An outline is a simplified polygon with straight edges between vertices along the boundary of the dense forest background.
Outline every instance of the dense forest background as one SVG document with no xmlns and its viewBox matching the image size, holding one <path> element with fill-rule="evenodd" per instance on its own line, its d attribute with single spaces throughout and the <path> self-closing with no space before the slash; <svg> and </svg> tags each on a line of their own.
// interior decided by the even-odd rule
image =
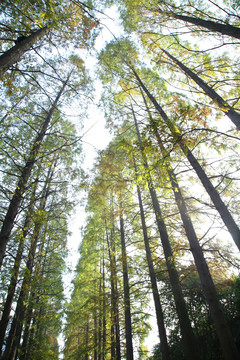
<svg viewBox="0 0 240 360">
<path fill-rule="evenodd" d="M 239 147 L 240 109 L 240 3 L 236 0 L 110 0 L 106 1 L 52 0 L 3 0 L 0 6 L 0 74 L 1 82 L 0 111 L 0 197 L 0 265 L 1 269 L 0 318 L 0 360 L 89 360 L 151 359 L 156 360 L 238 360 L 240 351 L 240 236 L 239 201 L 240 179 Z M 87 131 L 91 128 L 87 118 L 102 119 L 112 137 L 105 149 L 98 152 L 91 171 L 84 170 L 82 164 L 89 154 L 83 151 Z M 71 268 L 73 281 L 70 293 L 63 280 L 67 270 L 70 232 L 69 218 L 79 204 L 85 204 L 85 221 L 79 218 L 79 258 L 76 268 Z M 152 338 L 151 327 L 157 328 L 158 339 Z"/>
</svg>

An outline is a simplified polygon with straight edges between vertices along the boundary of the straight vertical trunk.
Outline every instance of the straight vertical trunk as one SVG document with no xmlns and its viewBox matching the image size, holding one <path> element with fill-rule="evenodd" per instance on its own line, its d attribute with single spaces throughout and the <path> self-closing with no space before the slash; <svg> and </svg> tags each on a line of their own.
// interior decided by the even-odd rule
<svg viewBox="0 0 240 360">
<path fill-rule="evenodd" d="M 190 217 L 180 188 L 176 177 L 170 164 L 169 157 L 166 156 L 166 151 L 160 141 L 159 144 L 162 150 L 163 158 L 166 159 L 165 163 L 171 183 L 176 202 L 178 207 L 190 246 L 198 272 L 205 297 L 209 306 L 210 313 L 213 320 L 225 359 L 228 360 L 238 359 L 239 357 L 238 351 L 235 343 L 228 323 L 218 298 L 217 292 L 210 273 L 207 263 L 205 259 Z"/>
<path fill-rule="evenodd" d="M 50 27 L 51 26 L 47 25 L 42 28 L 36 31 L 31 33 L 32 34 L 24 38 L 19 41 L 11 48 L 5 52 L 0 56 L 0 76 L 12 66 L 19 61 L 24 53 L 30 50 L 35 43 L 36 43 L 47 34 L 48 34 L 50 30 Z"/>
<path fill-rule="evenodd" d="M 8 323 L 12 305 L 13 300 L 18 279 L 18 277 L 25 241 L 27 234 L 28 234 L 31 221 L 33 214 L 33 210 L 34 204 L 36 200 L 35 198 L 36 190 L 38 182 L 38 179 L 36 179 L 33 191 L 28 209 L 26 215 L 25 221 L 23 227 L 22 233 L 20 233 L 20 239 L 18 248 L 14 264 L 9 286 L 8 289 L 8 293 L 2 314 L 2 317 L 0 323 L 0 349 L 2 349 L 3 344 Z"/>
<path fill-rule="evenodd" d="M 102 303 L 103 299 L 102 294 L 102 277 L 101 278 L 100 276 L 99 283 L 99 312 L 98 329 L 98 360 L 102 360 Z M 101 267 L 101 260 L 100 262 L 100 272 L 101 276 L 102 276 Z"/>
<path fill-rule="evenodd" d="M 161 50 L 175 63 L 183 70 L 186 75 L 192 79 L 195 83 L 199 85 L 201 89 L 205 92 L 205 94 L 218 104 L 219 108 L 225 113 L 234 124 L 237 128 L 240 128 L 240 114 L 231 107 L 216 91 L 205 82 L 196 74 L 181 62 L 171 55 L 165 50 L 162 47 Z"/>
<path fill-rule="evenodd" d="M 133 360 L 133 352 L 132 335 L 132 331 L 131 312 L 129 283 L 128 272 L 127 256 L 126 249 L 125 237 L 124 228 L 124 223 L 122 209 L 122 201 L 120 198 L 120 231 L 121 237 L 122 259 L 123 276 L 124 294 L 124 301 L 125 323 L 126 345 L 126 359 L 129 360 Z"/>
<path fill-rule="evenodd" d="M 53 113 L 56 108 L 58 102 L 69 80 L 70 73 L 67 78 L 62 87 L 58 93 L 43 123 L 40 131 L 34 142 L 29 155 L 28 159 L 25 164 L 19 177 L 17 185 L 12 198 L 9 205 L 6 215 L 3 221 L 2 226 L 0 233 L 0 269 L 1 267 L 7 244 L 9 240 L 14 223 L 16 217 L 19 209 L 20 204 L 24 195 L 27 183 L 29 179 L 43 140 L 45 136 L 46 132 L 51 120 Z"/>
<path fill-rule="evenodd" d="M 113 230 L 111 230 L 110 240 L 107 234 L 106 236 L 108 247 L 109 256 L 110 264 L 111 288 L 111 359 L 121 360 L 120 342 L 120 338 L 119 315 L 118 305 L 117 282 L 117 276 L 116 265 L 115 252 L 115 248 L 113 240 Z M 105 232 L 107 233 L 107 228 Z"/>
<path fill-rule="evenodd" d="M 19 344 L 21 336 L 22 330 L 25 314 L 26 307 L 25 302 L 27 300 L 31 281 L 31 278 L 34 260 L 36 250 L 39 231 L 38 226 L 35 226 L 35 230 L 30 250 L 29 252 L 27 265 L 21 289 L 19 296 L 15 313 L 9 334 L 7 340 L 6 347 L 3 355 L 2 360 L 15 360 L 15 358 Z"/>
<path fill-rule="evenodd" d="M 89 346 L 89 321 L 87 318 L 87 323 L 85 333 L 85 344 L 87 350 Z M 88 360 L 89 359 L 89 355 L 88 350 L 85 355 L 85 360 Z"/>
<path fill-rule="evenodd" d="M 105 285 L 105 265 L 104 256 L 103 258 L 103 300 L 102 305 L 103 321 L 103 325 L 102 342 L 102 356 L 103 360 L 107 359 L 106 358 L 106 302 Z"/>
<path fill-rule="evenodd" d="M 175 261 L 171 247 L 165 223 L 162 214 L 160 206 L 151 177 L 151 176 L 142 144 L 137 122 L 134 111 L 132 106 L 132 112 L 134 120 L 140 148 L 143 158 L 143 164 L 146 170 L 147 174 L 147 178 L 148 186 L 156 218 L 156 221 L 160 235 L 162 245 L 170 281 L 175 303 L 181 330 L 185 354 L 188 360 L 199 359 L 199 355 L 197 347 L 196 341 L 191 325 L 183 295 L 177 271 L 175 265 Z"/>
<path fill-rule="evenodd" d="M 41 215 L 36 220 L 31 241 L 26 268 L 20 292 L 15 313 L 9 334 L 7 340 L 6 347 L 3 355 L 2 360 L 15 360 L 21 337 L 22 330 L 25 316 L 26 307 L 25 303 L 29 295 L 30 286 L 31 282 L 35 256 L 37 247 L 37 243 L 39 238 L 39 235 L 43 222 Z M 43 197 L 41 200 L 38 213 L 42 213 L 45 208 L 46 203 L 50 188 L 50 180 L 52 176 L 51 168 L 50 167 L 48 174 L 43 191 Z"/>
<path fill-rule="evenodd" d="M 181 134 L 180 130 L 175 127 L 153 95 L 151 94 L 143 83 L 134 69 L 132 67 L 132 70 L 140 86 L 146 94 L 153 104 L 170 130 L 172 134 L 178 143 L 183 152 L 192 166 L 210 197 L 216 209 L 219 213 L 225 225 L 232 237 L 235 243 L 240 251 L 240 230 L 229 211 L 226 205 L 225 205 L 217 191 L 207 176 L 205 172 L 186 144 L 185 144 Z"/>
<path fill-rule="evenodd" d="M 164 321 L 164 315 L 162 309 L 157 283 L 155 271 L 154 269 L 152 257 L 147 230 L 142 199 L 141 193 L 139 185 L 137 185 L 138 200 L 139 204 L 141 220 L 145 247 L 147 261 L 148 265 L 152 291 L 154 303 L 157 322 L 159 338 L 160 340 L 160 349 L 162 356 L 162 360 L 170 360 L 169 347 L 168 345 L 166 331 Z M 135 169 L 135 173 L 137 176 L 137 170 L 136 165 L 134 160 Z"/>
</svg>

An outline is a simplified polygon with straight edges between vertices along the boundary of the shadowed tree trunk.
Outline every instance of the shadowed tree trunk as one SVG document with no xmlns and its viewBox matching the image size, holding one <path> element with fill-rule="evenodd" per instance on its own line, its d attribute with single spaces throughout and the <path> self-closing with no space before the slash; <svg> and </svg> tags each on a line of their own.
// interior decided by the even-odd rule
<svg viewBox="0 0 240 360">
<path fill-rule="evenodd" d="M 212 279 L 211 275 L 196 234 L 190 217 L 180 188 L 178 184 L 177 179 L 170 164 L 169 156 L 166 156 L 166 152 L 162 144 L 160 146 L 162 150 L 163 158 L 167 160 L 165 163 L 171 183 L 176 202 L 179 210 L 190 246 L 198 272 L 205 297 L 209 306 L 210 313 L 216 328 L 217 333 L 225 359 L 228 360 L 238 359 L 239 357 L 238 351 L 231 332 L 230 328 L 219 301 L 215 286 Z"/>
<path fill-rule="evenodd" d="M 0 56 L 0 76 L 8 69 L 13 65 L 20 60 L 21 56 L 26 52 L 30 50 L 33 45 L 39 40 L 49 33 L 50 29 L 50 25 L 47 25 L 42 28 L 36 31 L 31 33 L 32 34 L 26 37 L 20 37 L 16 40 L 16 44 L 11 48 L 5 52 Z"/>
<path fill-rule="evenodd" d="M 146 157 L 144 151 L 141 139 L 135 114 L 132 106 L 131 106 L 137 134 L 139 145 L 142 155 L 143 161 L 143 165 L 146 170 L 147 174 L 147 181 L 150 194 L 152 201 L 153 208 L 155 213 L 157 226 L 159 231 L 164 254 L 168 272 L 173 295 L 175 303 L 180 326 L 185 353 L 187 359 L 190 360 L 194 359 L 196 360 L 200 359 L 199 354 L 197 347 L 197 343 L 193 332 L 188 314 L 186 304 L 184 299 L 178 274 L 175 265 L 175 261 L 172 250 L 167 231 L 158 199 L 156 193 L 154 185 L 152 181 Z"/>
<path fill-rule="evenodd" d="M 215 102 L 217 103 L 221 111 L 223 111 L 229 118 L 234 124 L 237 128 L 240 128 L 240 114 L 231 107 L 216 91 L 205 82 L 196 74 L 181 62 L 171 55 L 165 50 L 162 48 L 160 49 L 175 63 L 182 69 L 187 76 L 191 78 L 194 82 L 198 84 L 205 93 L 207 95 Z"/>
<path fill-rule="evenodd" d="M 43 191 L 43 196 L 40 202 L 39 208 L 36 213 L 36 219 L 30 246 L 27 263 L 22 284 L 20 293 L 18 299 L 16 308 L 13 320 L 9 334 L 7 339 L 6 346 L 2 359 L 3 360 L 15 360 L 21 337 L 22 330 L 24 322 L 26 307 L 25 303 L 28 297 L 31 283 L 35 257 L 40 231 L 42 227 L 44 219 L 41 214 L 44 213 L 45 208 L 50 189 L 50 182 L 53 174 L 51 166 L 48 172 Z"/>
<path fill-rule="evenodd" d="M 205 172 L 184 141 L 181 134 L 180 130 L 175 127 L 153 95 L 149 91 L 143 83 L 136 71 L 132 67 L 132 70 L 140 86 L 146 94 L 153 104 L 170 130 L 175 139 L 178 143 L 183 152 L 192 166 L 210 197 L 216 209 L 219 213 L 224 223 L 232 237 L 235 243 L 240 251 L 240 230 L 229 211 L 227 207 L 222 200 L 220 196 L 215 188 L 212 184 Z"/>
<path fill-rule="evenodd" d="M 8 294 L 4 306 L 0 323 L 0 349 L 2 349 L 3 344 L 8 323 L 12 305 L 13 300 L 18 279 L 18 277 L 25 241 L 28 231 L 29 233 L 29 228 L 33 214 L 33 209 L 35 201 L 35 194 L 38 181 L 36 178 L 32 196 L 27 212 L 22 232 L 20 234 L 20 239 L 16 256 L 11 277 L 10 282 L 8 289 Z"/>
<path fill-rule="evenodd" d="M 215 22 L 211 20 L 205 20 L 201 18 L 197 18 L 192 16 L 177 14 L 171 12 L 170 14 L 173 18 L 178 19 L 191 24 L 202 27 L 209 30 L 213 32 L 221 33 L 223 35 L 227 35 L 235 38 L 240 39 L 240 28 L 237 27 L 229 24 L 225 24 L 217 22 Z"/>
<path fill-rule="evenodd" d="M 118 304 L 117 281 L 116 259 L 115 258 L 115 247 L 113 238 L 114 234 L 113 233 L 113 229 L 111 229 L 110 240 L 109 238 L 106 226 L 106 237 L 109 255 L 110 265 L 111 292 L 111 359 L 121 360 L 120 339 L 119 315 Z"/>
<path fill-rule="evenodd" d="M 102 276 L 103 282 L 103 295 L 102 308 L 103 318 L 103 322 L 102 343 L 102 359 L 105 360 L 106 358 L 106 301 L 105 284 L 105 265 L 104 256 L 103 258 L 103 272 Z"/>
<path fill-rule="evenodd" d="M 142 90 L 141 92 L 149 118 L 151 127 L 161 150 L 163 160 L 166 167 L 174 195 L 188 240 L 195 262 L 200 279 L 204 294 L 206 298 L 212 318 L 216 328 L 217 333 L 222 349 L 224 356 L 226 360 L 237 359 L 239 356 L 238 351 L 231 332 L 229 325 L 222 308 L 221 304 L 220 304 L 215 286 L 201 247 L 198 240 L 194 227 L 188 212 L 184 197 L 178 183 L 177 178 L 171 165 L 171 159 L 162 142 L 156 123 L 152 117 Z"/>
<path fill-rule="evenodd" d="M 125 324 L 126 346 L 126 359 L 129 360 L 133 360 L 133 352 L 132 333 L 132 329 L 131 312 L 129 283 L 127 258 L 126 247 L 124 227 L 123 213 L 121 195 L 120 193 L 119 206 L 120 216 L 120 233 L 121 237 L 122 259 L 123 276 L 124 296 L 124 304 L 125 320 Z"/>
<path fill-rule="evenodd" d="M 142 199 L 141 193 L 139 185 L 137 185 L 137 189 L 139 206 L 142 226 L 146 255 L 148 265 L 152 291 L 154 303 L 157 322 L 159 336 L 160 342 L 160 349 L 162 356 L 162 360 L 170 360 L 169 347 L 168 345 L 166 331 L 164 321 L 164 317 L 161 304 L 160 299 L 157 283 L 155 271 L 154 269 L 152 257 L 147 230 Z M 134 160 L 135 173 L 137 177 L 137 168 Z"/>
<path fill-rule="evenodd" d="M 54 101 L 43 123 L 39 133 L 34 142 L 27 160 L 23 168 L 21 173 L 13 196 L 11 200 L 5 217 L 3 221 L 2 227 L 0 233 L 0 269 L 2 264 L 2 263 L 6 248 L 14 223 L 16 217 L 19 209 L 20 204 L 22 200 L 26 187 L 28 181 L 35 163 L 43 140 L 46 134 L 47 129 L 50 123 L 53 113 L 62 94 L 69 80 L 71 74 L 69 74 L 66 80 L 63 84 Z"/>
</svg>

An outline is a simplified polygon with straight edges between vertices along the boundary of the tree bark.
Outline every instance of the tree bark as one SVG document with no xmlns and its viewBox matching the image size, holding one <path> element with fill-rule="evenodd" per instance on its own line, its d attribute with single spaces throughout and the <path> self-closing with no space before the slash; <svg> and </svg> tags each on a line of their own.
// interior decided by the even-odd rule
<svg viewBox="0 0 240 360">
<path fill-rule="evenodd" d="M 162 360 L 170 360 L 169 346 L 168 345 L 166 331 L 164 321 L 164 316 L 161 304 L 160 299 L 157 283 L 155 271 L 154 269 L 152 257 L 147 230 L 142 199 L 141 193 L 139 185 L 137 185 L 137 189 L 139 206 L 144 240 L 146 255 L 151 283 L 152 292 L 154 303 L 157 322 L 159 336 L 160 342 L 160 350 L 162 354 Z M 134 160 L 135 169 L 135 173 L 137 176 L 137 170 L 136 165 Z"/>
<path fill-rule="evenodd" d="M 111 290 L 111 359 L 121 360 L 120 339 L 119 315 L 118 304 L 117 281 L 116 261 L 115 256 L 115 246 L 113 240 L 113 231 L 111 229 L 110 240 L 108 236 L 107 229 L 106 227 L 106 237 L 108 248 L 110 264 L 110 268 Z"/>
<path fill-rule="evenodd" d="M 103 272 L 102 276 L 103 282 L 103 297 L 102 306 L 103 320 L 103 324 L 102 341 L 102 359 L 105 360 L 106 358 L 106 300 L 105 283 L 105 265 L 104 256 L 103 258 Z"/>
<path fill-rule="evenodd" d="M 33 32 L 27 37 L 16 43 L 16 45 L 15 45 L 0 56 L 0 76 L 4 74 L 5 70 L 6 71 L 13 65 L 20 60 L 21 56 L 26 52 L 30 50 L 33 45 L 39 40 L 45 36 L 50 30 L 50 26 L 46 25 L 38 30 L 34 32 Z"/>
<path fill-rule="evenodd" d="M 240 39 L 240 28 L 237 27 L 229 24 L 226 24 L 215 22 L 211 20 L 205 20 L 203 19 L 190 16 L 183 15 L 172 13 L 171 12 L 171 16 L 173 16 L 173 18 L 178 19 L 191 24 L 202 27 L 209 30 L 213 32 L 221 33 L 223 35 L 227 35 L 235 38 Z"/>
<path fill-rule="evenodd" d="M 196 341 L 191 325 L 187 310 L 186 304 L 184 299 L 178 274 L 176 269 L 175 262 L 165 223 L 163 218 L 162 213 L 155 189 L 154 185 L 152 181 L 150 172 L 146 157 L 144 151 L 140 135 L 136 118 L 134 111 L 132 106 L 132 112 L 135 124 L 140 149 L 142 154 L 143 160 L 143 165 L 146 170 L 147 174 L 147 181 L 150 194 L 151 197 L 157 225 L 160 236 L 164 254 L 168 272 L 171 286 L 181 330 L 182 336 L 183 344 L 185 351 L 186 358 L 189 360 L 196 359 L 194 360 L 200 359 Z"/>
<path fill-rule="evenodd" d="M 187 76 L 191 78 L 194 82 L 198 84 L 205 93 L 207 95 L 215 102 L 217 103 L 220 108 L 220 110 L 224 112 L 234 124 L 237 128 L 240 128 L 240 114 L 231 107 L 216 91 L 205 82 L 196 74 L 181 62 L 171 55 L 165 50 L 162 48 L 160 49 L 175 63 L 182 69 Z"/>
<path fill-rule="evenodd" d="M 195 171 L 203 185 L 205 189 L 209 195 L 216 209 L 219 213 L 225 225 L 232 237 L 235 243 L 240 251 L 240 230 L 229 211 L 226 205 L 225 205 L 217 191 L 207 176 L 205 172 L 186 144 L 185 144 L 181 134 L 180 130 L 175 127 L 153 95 L 149 91 L 143 83 L 134 68 L 131 68 L 140 86 L 146 94 L 153 104 L 170 130 L 173 136 L 179 144 L 180 147 Z"/>
<path fill-rule="evenodd" d="M 41 145 L 52 117 L 53 113 L 56 108 L 58 102 L 70 78 L 70 73 L 67 78 L 62 87 L 58 93 L 43 123 L 42 127 L 32 146 L 28 159 L 25 164 L 20 175 L 14 194 L 11 200 L 5 217 L 3 221 L 2 227 L 0 233 L 0 269 L 1 267 L 6 248 L 14 223 L 16 217 L 18 212 L 21 201 L 25 192 L 26 186 L 37 158 Z"/>
<path fill-rule="evenodd" d="M 171 166 L 171 162 L 170 157 L 164 147 L 160 138 L 156 125 L 151 121 L 155 135 L 161 150 L 162 154 L 172 187 L 175 198 L 183 224 L 190 246 L 191 251 L 193 255 L 205 297 L 207 301 L 212 319 L 213 319 L 219 340 L 221 345 L 225 360 L 235 360 L 239 359 L 239 354 L 228 323 L 218 298 L 217 292 L 210 272 L 207 263 L 205 259 L 189 214 L 187 208 L 181 189 L 179 186 L 176 176 Z"/>
<path fill-rule="evenodd" d="M 19 296 L 15 313 L 9 334 L 7 340 L 6 347 L 3 355 L 2 360 L 15 360 L 21 337 L 22 330 L 25 316 L 26 307 L 25 302 L 28 297 L 31 283 L 35 257 L 39 235 L 43 222 L 42 217 L 37 215 L 34 228 L 29 251 L 27 263 L 22 284 L 21 289 Z M 42 213 L 45 208 L 50 189 L 50 181 L 53 174 L 50 166 L 44 187 L 43 192 L 43 196 L 40 203 L 37 213 Z"/>
<path fill-rule="evenodd" d="M 18 279 L 18 275 L 24 247 L 26 237 L 28 232 L 29 232 L 29 228 L 33 214 L 33 208 L 35 201 L 35 196 L 37 184 L 38 181 L 36 179 L 33 192 L 29 206 L 27 212 L 24 224 L 22 233 L 20 235 L 20 239 L 18 248 L 14 264 L 11 278 L 10 283 L 8 289 L 8 293 L 4 307 L 0 324 L 0 349 L 2 349 L 3 344 L 8 323 L 12 305 L 13 300 Z"/>
<path fill-rule="evenodd" d="M 126 248 L 125 238 L 124 225 L 122 205 L 122 202 L 121 197 L 119 201 L 120 207 L 120 233 L 121 237 L 122 259 L 123 278 L 124 294 L 124 304 L 125 320 L 125 324 L 126 346 L 126 359 L 129 360 L 133 360 L 134 358 L 133 354 L 132 331 L 131 311 L 130 298 L 129 282 L 128 271 L 127 257 Z"/>
</svg>

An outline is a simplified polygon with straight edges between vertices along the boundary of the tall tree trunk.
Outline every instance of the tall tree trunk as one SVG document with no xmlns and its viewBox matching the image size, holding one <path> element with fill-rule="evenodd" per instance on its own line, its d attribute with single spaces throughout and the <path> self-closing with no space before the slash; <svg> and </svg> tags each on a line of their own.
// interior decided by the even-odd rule
<svg viewBox="0 0 240 360">
<path fill-rule="evenodd" d="M 98 360 L 98 351 L 97 353 L 98 347 L 98 331 L 97 314 L 96 307 L 96 303 L 95 301 L 94 317 L 94 334 L 93 338 L 94 342 L 94 351 L 93 360 Z"/>
<path fill-rule="evenodd" d="M 198 18 L 191 16 L 184 15 L 178 14 L 171 12 L 170 14 L 173 18 L 178 19 L 191 24 L 202 27 L 209 30 L 213 32 L 221 33 L 223 35 L 227 35 L 235 38 L 240 39 L 240 28 L 237 27 L 229 24 L 225 24 L 217 22 L 215 22 L 211 20 L 205 20 L 201 18 L 198 17 Z"/>
<path fill-rule="evenodd" d="M 28 159 L 25 164 L 20 175 L 14 194 L 11 200 L 5 217 L 3 221 L 2 226 L 0 233 L 0 269 L 1 267 L 6 248 L 14 223 L 21 202 L 26 188 L 27 183 L 32 171 L 33 167 L 35 163 L 43 140 L 52 117 L 53 113 L 62 94 L 69 80 L 71 74 L 69 74 L 67 78 L 62 87 L 58 93 L 43 123 L 40 131 L 34 142 L 29 155 Z"/>
<path fill-rule="evenodd" d="M 9 334 L 7 340 L 6 347 L 3 355 L 2 360 L 15 360 L 21 337 L 24 320 L 25 315 L 26 307 L 25 303 L 28 297 L 29 293 L 35 257 L 39 235 L 43 222 L 42 214 L 45 208 L 50 189 L 50 181 L 53 174 L 50 166 L 46 180 L 43 191 L 43 196 L 40 203 L 37 213 L 38 214 L 36 220 L 31 241 L 26 268 L 16 308 L 15 313 Z"/>
<path fill-rule="evenodd" d="M 170 360 L 169 346 L 168 345 L 166 331 L 164 321 L 164 316 L 161 304 L 160 299 L 157 283 L 155 271 L 154 269 L 152 257 L 147 230 L 142 199 L 140 187 L 137 183 L 137 188 L 138 198 L 142 228 L 144 240 L 146 255 L 148 266 L 154 303 L 157 322 L 159 338 L 160 340 L 160 349 L 162 356 L 162 360 Z M 135 173 L 137 177 L 137 168 L 134 159 Z"/>
<path fill-rule="evenodd" d="M 100 272 L 101 276 L 99 280 L 99 311 L 98 328 L 98 360 L 102 360 L 102 303 L 103 299 L 102 288 L 102 275 L 101 260 L 99 265 L 100 269 Z"/>
<path fill-rule="evenodd" d="M 39 231 L 40 231 L 39 224 L 36 224 L 29 253 L 28 258 L 25 274 L 19 296 L 15 313 L 9 334 L 7 340 L 6 347 L 3 355 L 2 360 L 15 360 L 16 354 L 20 340 L 26 309 L 25 302 L 28 296 L 31 280 L 31 276 L 34 262 L 34 258 L 36 250 Z"/>
<path fill-rule="evenodd" d="M 222 200 L 220 196 L 215 188 L 212 184 L 205 172 L 184 141 L 181 134 L 180 130 L 175 127 L 153 95 L 150 93 L 138 75 L 136 71 L 132 67 L 132 70 L 140 86 L 146 94 L 153 104 L 170 130 L 175 139 L 178 143 L 183 152 L 192 166 L 210 197 L 216 209 L 219 213 L 225 225 L 232 237 L 235 243 L 240 251 L 240 230 L 229 211 L 227 207 Z"/>
<path fill-rule="evenodd" d="M 172 188 L 183 224 L 195 262 L 198 272 L 205 297 L 209 306 L 210 313 L 216 328 L 217 333 L 225 359 L 230 360 L 239 359 L 239 354 L 228 323 L 223 311 L 222 307 L 218 299 L 217 291 L 213 282 L 212 277 L 205 259 L 190 217 L 188 213 L 187 207 L 176 177 L 171 165 L 170 157 L 167 153 L 162 143 L 156 127 L 155 127 L 154 131 L 157 137 L 159 145 L 162 151 L 163 158 L 165 162 Z"/>
<path fill-rule="evenodd" d="M 147 178 L 148 186 L 155 214 L 157 226 L 159 231 L 164 254 L 168 272 L 171 286 L 181 330 L 185 354 L 188 360 L 199 359 L 199 355 L 196 341 L 191 325 L 183 295 L 179 278 L 175 265 L 175 261 L 171 247 L 165 223 L 163 218 L 162 213 L 153 182 L 152 183 L 151 175 L 149 171 L 149 167 L 147 161 L 144 151 L 140 135 L 136 118 L 134 111 L 132 106 L 132 112 L 135 124 L 140 149 L 142 154 L 143 160 L 143 165 L 146 170 L 147 174 Z"/>
<path fill-rule="evenodd" d="M 88 360 L 89 358 L 89 354 L 88 350 L 89 346 L 89 320 L 87 317 L 87 321 L 85 333 L 85 345 L 87 350 L 85 356 L 85 360 Z"/>
<path fill-rule="evenodd" d="M 175 63 L 182 69 L 187 76 L 191 78 L 194 82 L 198 84 L 205 93 L 207 95 L 215 102 L 217 103 L 221 111 L 223 111 L 229 118 L 234 124 L 237 128 L 240 128 L 240 114 L 231 107 L 216 91 L 205 82 L 196 74 L 181 62 L 171 55 L 167 51 L 162 48 L 160 49 Z"/>
<path fill-rule="evenodd" d="M 115 256 L 115 247 L 113 238 L 114 234 L 111 228 L 110 240 L 108 236 L 107 229 L 106 227 L 106 236 L 108 248 L 110 264 L 110 268 L 111 290 L 111 345 L 111 359 L 121 360 L 120 339 L 119 315 L 118 304 L 117 281 L 116 259 Z"/>
<path fill-rule="evenodd" d="M 0 349 L 2 349 L 3 344 L 8 323 L 12 305 L 13 300 L 18 279 L 18 277 L 25 241 L 29 228 L 33 214 L 33 210 L 34 204 L 36 200 L 35 197 L 38 180 L 36 178 L 35 184 L 29 206 L 27 211 L 25 220 L 22 231 L 20 234 L 20 239 L 16 256 L 11 277 L 10 282 L 8 289 L 8 293 L 2 314 L 2 317 L 0 323 Z"/>
<path fill-rule="evenodd" d="M 33 45 L 39 40 L 49 33 L 50 29 L 50 25 L 47 25 L 42 28 L 36 31 L 31 33 L 32 34 L 22 39 L 18 39 L 16 45 L 15 45 L 0 56 L 0 76 L 6 71 L 13 65 L 20 60 L 21 56 L 26 52 L 30 50 Z"/>
<path fill-rule="evenodd" d="M 127 258 L 125 238 L 124 227 L 122 204 L 121 195 L 120 196 L 119 204 L 120 208 L 120 216 L 119 214 L 120 220 L 120 233 L 121 237 L 122 259 L 123 278 L 124 294 L 124 304 L 125 320 L 125 324 L 126 346 L 126 359 L 129 360 L 133 360 L 134 356 L 133 355 L 132 330 L 131 312 L 129 282 Z"/>
<path fill-rule="evenodd" d="M 28 342 L 30 334 L 30 327 L 33 316 L 33 312 L 34 308 L 33 303 L 32 303 L 35 296 L 35 293 L 34 293 L 32 294 L 31 295 L 31 299 L 32 300 L 28 301 L 28 306 L 26 316 L 25 325 L 21 347 L 21 352 L 19 356 L 19 359 L 22 360 L 27 360 L 27 354 Z"/>
<path fill-rule="evenodd" d="M 103 295 L 102 308 L 103 318 L 103 322 L 102 343 L 102 359 L 105 360 L 106 358 L 106 301 L 105 284 L 105 265 L 104 256 L 103 258 L 103 272 L 102 276 L 103 282 Z"/>
</svg>

